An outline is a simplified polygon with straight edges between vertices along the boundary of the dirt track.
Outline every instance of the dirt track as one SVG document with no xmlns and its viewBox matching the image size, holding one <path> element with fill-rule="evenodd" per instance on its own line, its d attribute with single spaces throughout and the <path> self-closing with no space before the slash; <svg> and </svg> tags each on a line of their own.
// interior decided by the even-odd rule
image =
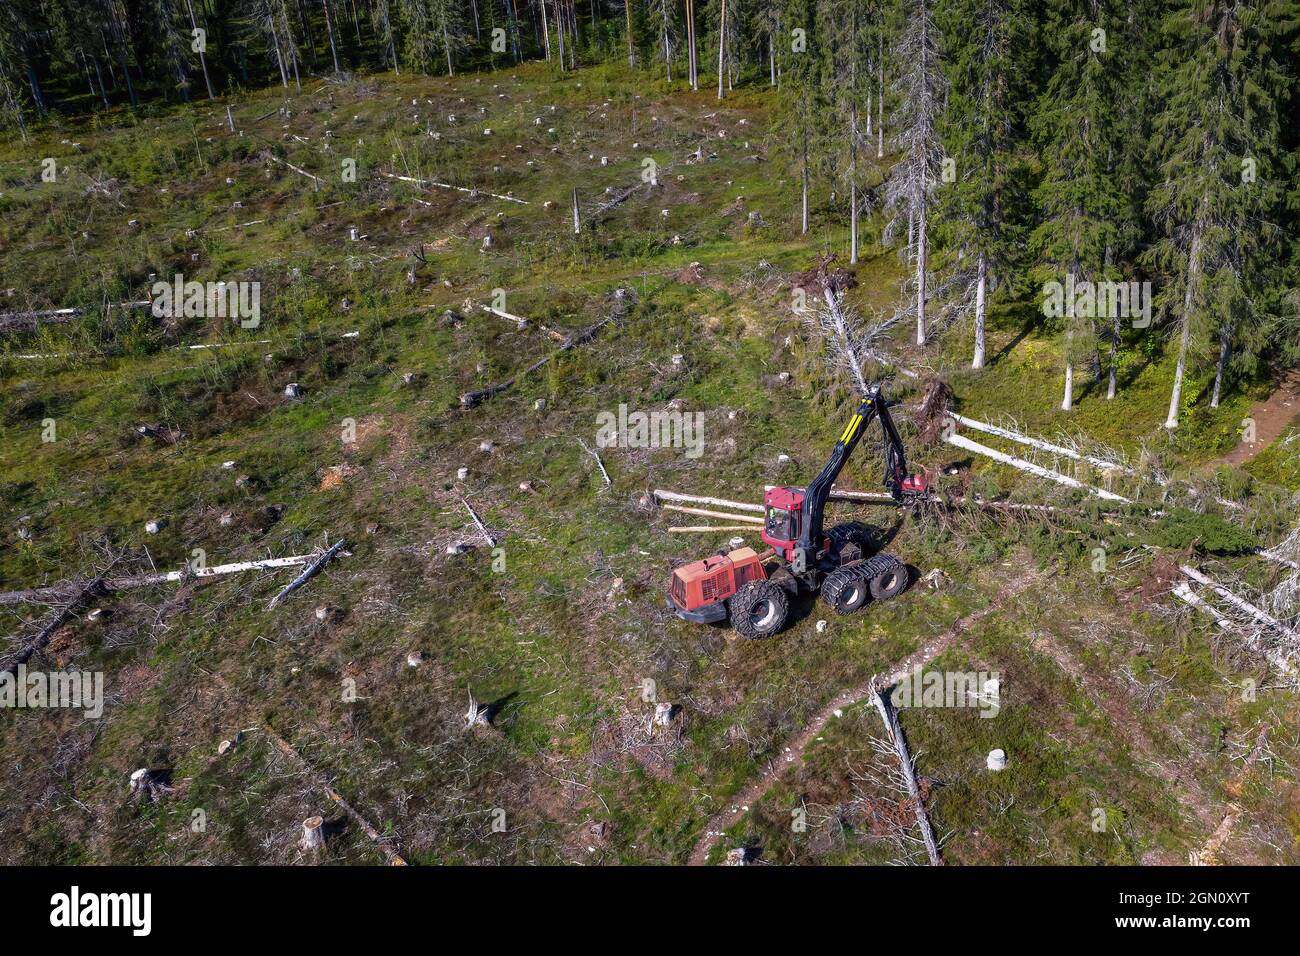
<svg viewBox="0 0 1300 956">
<path fill-rule="evenodd" d="M 1227 464 L 1239 466 L 1249 461 L 1264 450 L 1280 436 L 1290 422 L 1300 416 L 1300 372 L 1291 371 L 1268 398 L 1254 405 L 1249 415 L 1255 421 L 1256 441 L 1252 443 L 1242 442 L 1220 460 Z"/>
</svg>

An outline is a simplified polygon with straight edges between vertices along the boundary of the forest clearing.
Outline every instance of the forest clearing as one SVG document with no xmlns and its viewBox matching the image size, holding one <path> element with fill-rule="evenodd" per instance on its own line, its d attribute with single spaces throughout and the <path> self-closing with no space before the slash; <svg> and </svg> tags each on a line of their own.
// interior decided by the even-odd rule
<svg viewBox="0 0 1300 956">
<path fill-rule="evenodd" d="M 20 1 L 0 17 L 0 856 L 4 864 L 1297 864 L 1300 860 L 1300 453 L 1296 25 L 1256 4 L 1132 4 L 807 0 L 621 4 L 411 0 L 157 3 L 164 40 L 147 39 L 129 4 Z M 789 586 L 780 621 L 751 640 L 727 591 L 728 620 L 683 620 L 670 582 L 706 555 Z M 850 571 L 889 553 L 903 572 L 897 593 L 859 592 L 818 562 L 837 556 Z M 58 674 L 100 675 L 102 714 L 53 703 Z"/>
</svg>

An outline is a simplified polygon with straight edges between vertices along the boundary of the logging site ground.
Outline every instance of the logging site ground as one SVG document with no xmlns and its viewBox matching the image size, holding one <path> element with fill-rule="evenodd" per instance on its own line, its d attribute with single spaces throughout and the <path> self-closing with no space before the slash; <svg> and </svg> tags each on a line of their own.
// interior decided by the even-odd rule
<svg viewBox="0 0 1300 956">
<path fill-rule="evenodd" d="M 674 617 L 663 600 L 672 567 L 759 535 L 753 530 L 675 534 L 669 527 L 728 523 L 665 508 L 655 490 L 759 505 L 767 484 L 805 484 L 821 467 L 857 402 L 794 301 L 840 267 L 854 275 L 843 304 L 866 318 L 893 308 L 909 266 L 864 219 L 862 262 L 849 265 L 847 228 L 815 187 L 810 230 L 801 235 L 799 179 L 765 90 L 689 94 L 612 66 L 558 74 L 537 64 L 447 79 L 390 74 L 323 81 L 188 106 L 116 112 L 0 144 L 0 592 L 0 659 L 36 670 L 103 675 L 102 715 L 46 706 L 0 712 L 0 861 L 7 863 L 656 863 L 877 864 L 927 861 L 914 831 L 921 803 L 946 864 L 1300 863 L 1300 713 L 1294 697 L 1294 625 L 1268 600 L 1293 572 L 1300 461 L 1294 382 L 1262 371 L 1208 408 L 1213 369 L 1188 375 L 1189 406 L 1177 431 L 1163 429 L 1175 358 L 1161 329 L 1125 357 L 1114 400 L 1082 370 L 1076 408 L 1060 411 L 1060 338 L 1037 331 L 1034 303 L 997 303 L 989 314 L 989 366 L 971 370 L 968 333 L 949 329 L 920 351 L 903 322 L 874 344 L 913 470 L 929 474 L 933 500 L 913 505 L 833 501 L 833 520 L 866 522 L 911 569 L 908 591 L 846 617 L 802 597 L 783 632 L 759 641 Z M 870 689 L 911 667 L 998 676 L 999 705 L 899 707 L 920 793 L 909 797 Z M 177 274 L 199 282 L 260 283 L 260 321 L 164 316 L 134 305 Z M 598 443 L 600 421 L 620 410 L 701 415 L 697 448 Z M 1055 452 L 957 423 L 956 435 L 1076 480 L 1074 488 L 957 446 L 919 410 L 936 380 L 959 416 L 1058 446 Z M 842 489 L 879 492 L 883 454 L 872 431 L 839 478 Z M 316 556 L 343 541 L 315 576 L 271 605 Z M 306 561 L 203 575 L 202 569 L 295 555 Z M 324 850 L 303 843 L 303 820 L 324 817 Z M 1258 407 L 1259 431 L 1244 449 L 1242 423 Z M 1275 619 L 1263 626 L 1215 587 Z"/>
</svg>

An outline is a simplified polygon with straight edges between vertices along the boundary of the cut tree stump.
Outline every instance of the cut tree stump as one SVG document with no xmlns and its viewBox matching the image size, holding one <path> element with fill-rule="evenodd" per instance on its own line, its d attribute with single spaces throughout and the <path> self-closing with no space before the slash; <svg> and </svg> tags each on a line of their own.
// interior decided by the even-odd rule
<svg viewBox="0 0 1300 956">
<path fill-rule="evenodd" d="M 325 838 L 323 828 L 324 821 L 322 816 L 317 815 L 306 819 L 302 824 L 302 832 L 299 843 L 300 847 L 305 853 L 312 854 L 318 853 L 325 848 Z"/>
</svg>

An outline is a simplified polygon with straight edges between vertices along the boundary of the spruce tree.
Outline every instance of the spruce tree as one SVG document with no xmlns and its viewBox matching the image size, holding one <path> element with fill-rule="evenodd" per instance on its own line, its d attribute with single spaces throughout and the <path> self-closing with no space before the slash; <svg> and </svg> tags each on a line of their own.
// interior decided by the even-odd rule
<svg viewBox="0 0 1300 956">
<path fill-rule="evenodd" d="M 1278 124 L 1272 95 L 1279 78 L 1269 45 L 1270 20 L 1264 3 L 1232 3 L 1221 0 L 1190 0 L 1167 19 L 1170 41 L 1158 81 L 1163 105 L 1153 125 L 1153 146 L 1158 174 L 1147 205 L 1161 236 L 1147 258 L 1166 278 L 1157 304 L 1177 320 L 1177 360 L 1165 428 L 1178 428 L 1188 365 L 1217 339 L 1220 382 L 1234 341 L 1259 342 L 1254 334 L 1267 319 L 1262 300 L 1269 283 L 1270 260 L 1281 247 L 1274 216 L 1281 189 L 1276 167 Z"/>
<path fill-rule="evenodd" d="M 1024 189 L 1019 156 L 1026 85 L 1022 59 L 1030 45 L 1025 0 L 955 0 L 939 20 L 948 42 L 946 59 L 951 91 L 942 123 L 951 182 L 945 179 L 937 194 L 943 218 L 942 237 L 955 260 L 948 294 L 956 296 L 958 313 L 973 315 L 974 331 L 973 368 L 983 368 L 986 354 L 985 325 L 988 297 L 1016 264 Z"/>
<path fill-rule="evenodd" d="M 1079 315 L 1072 284 L 1104 281 L 1116 275 L 1106 251 L 1115 247 L 1124 200 L 1110 164 L 1118 150 L 1118 115 L 1125 92 L 1119 85 L 1121 49 L 1117 49 L 1120 23 L 1112 0 L 1084 0 L 1069 5 L 1059 30 L 1058 63 L 1038 104 L 1031 125 L 1045 167 L 1034 197 L 1040 221 L 1029 244 L 1039 264 L 1035 275 L 1045 283 L 1059 283 L 1064 290 L 1060 315 L 1054 315 L 1064 332 L 1065 379 L 1061 409 L 1070 411 L 1074 402 L 1074 371 L 1079 362 L 1091 357 L 1098 372 L 1094 315 Z"/>
</svg>

